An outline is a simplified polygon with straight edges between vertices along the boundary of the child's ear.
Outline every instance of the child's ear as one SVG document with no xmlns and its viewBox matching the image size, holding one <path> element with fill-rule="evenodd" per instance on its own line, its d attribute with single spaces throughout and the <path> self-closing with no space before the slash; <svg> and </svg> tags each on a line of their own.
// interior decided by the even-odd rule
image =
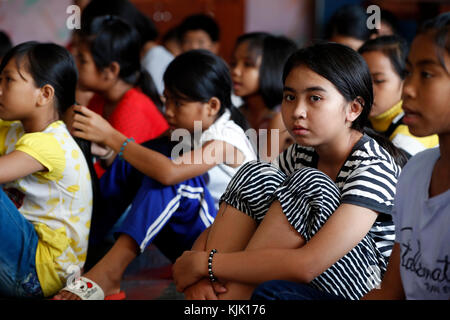
<svg viewBox="0 0 450 320">
<path fill-rule="evenodd" d="M 363 110 L 365 103 L 363 99 L 363 98 L 358 96 L 358 97 L 351 102 L 348 108 L 346 118 L 347 121 L 352 123 L 356 120 Z"/>
<path fill-rule="evenodd" d="M 40 106 L 46 105 L 50 103 L 53 99 L 55 94 L 53 86 L 52 86 L 48 84 L 45 85 L 39 89 L 39 91 L 37 99 L 37 104 Z"/>
<path fill-rule="evenodd" d="M 109 81 L 117 79 L 119 75 L 120 71 L 120 66 L 117 62 L 113 61 L 109 66 L 104 69 L 103 70 L 103 76 L 105 80 Z"/>
<path fill-rule="evenodd" d="M 219 99 L 216 97 L 212 97 L 208 102 L 207 108 L 208 116 L 214 116 L 219 112 L 221 107 L 221 103 Z"/>
</svg>

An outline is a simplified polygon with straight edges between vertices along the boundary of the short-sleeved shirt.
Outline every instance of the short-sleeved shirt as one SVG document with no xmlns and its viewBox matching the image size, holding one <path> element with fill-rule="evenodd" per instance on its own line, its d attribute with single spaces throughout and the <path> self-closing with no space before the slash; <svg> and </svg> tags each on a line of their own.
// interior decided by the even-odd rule
<svg viewBox="0 0 450 320">
<path fill-rule="evenodd" d="M 400 246 L 400 274 L 405 295 L 407 299 L 441 299 L 446 300 L 450 299 L 450 189 L 433 197 L 429 198 L 429 189 L 432 173 L 435 165 L 440 156 L 440 148 L 434 148 L 421 152 L 410 159 L 400 176 L 397 188 L 397 193 L 392 214 L 396 225 L 396 241 Z"/>
<path fill-rule="evenodd" d="M 175 58 L 172 54 L 161 45 L 156 45 L 147 51 L 145 55 L 142 60 L 142 64 L 150 74 L 156 87 L 159 94 L 163 96 L 164 87 L 163 76 L 166 69 L 171 62 Z"/>
<path fill-rule="evenodd" d="M 60 290 L 71 272 L 68 268 L 75 266 L 80 268 L 85 264 L 92 211 L 93 198 L 90 172 L 84 155 L 62 121 L 54 122 L 41 132 L 25 133 L 22 124 L 18 122 L 7 122 L 0 120 L 0 155 L 5 155 L 17 150 L 21 151 L 29 155 L 42 164 L 47 170 L 35 173 L 3 185 L 3 189 L 24 217 L 33 224 L 39 238 L 36 253 L 36 271 L 45 297 L 53 294 Z"/>
<path fill-rule="evenodd" d="M 242 128 L 231 119 L 231 114 L 227 109 L 224 114 L 219 117 L 208 129 L 203 132 L 200 138 L 200 145 L 202 145 L 209 141 L 217 140 L 218 141 L 223 141 L 237 148 L 244 155 L 244 159 L 243 163 L 258 159 L 250 141 Z M 221 163 L 211 168 L 205 178 L 207 186 L 214 200 L 216 208 L 218 208 L 220 198 L 226 189 L 229 182 L 233 176 L 241 166 L 234 168 L 229 166 L 224 163 Z"/>
<path fill-rule="evenodd" d="M 387 151 L 378 145 L 375 140 L 364 134 L 360 140 L 356 143 L 334 181 L 341 193 L 341 203 L 347 203 L 371 209 L 379 213 L 376 221 L 370 231 L 380 252 L 386 257 L 390 256 L 395 238 L 395 230 L 391 215 L 396 188 L 397 179 L 401 169 Z M 317 168 L 319 157 L 313 148 L 293 144 L 276 158 L 273 163 L 288 175 L 301 168 L 306 167 Z"/>
<path fill-rule="evenodd" d="M 150 98 L 136 88 L 132 88 L 126 92 L 111 114 L 106 120 L 117 130 L 128 137 L 132 137 L 137 143 L 141 143 L 159 136 L 168 129 L 168 125 L 162 114 L 157 108 Z M 105 101 L 100 95 L 95 94 L 89 103 L 88 108 L 97 113 L 103 115 Z M 96 169 L 99 176 L 105 172 L 97 164 Z"/>
</svg>

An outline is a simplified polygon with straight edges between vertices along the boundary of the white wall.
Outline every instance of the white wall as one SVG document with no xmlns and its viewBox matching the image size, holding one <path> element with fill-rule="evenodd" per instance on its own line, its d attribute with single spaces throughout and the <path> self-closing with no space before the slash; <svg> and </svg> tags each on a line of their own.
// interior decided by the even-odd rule
<svg viewBox="0 0 450 320">
<path fill-rule="evenodd" d="M 55 42 L 62 45 L 66 44 L 70 36 L 71 31 L 66 26 L 66 21 L 69 16 L 66 12 L 67 7 L 72 4 L 72 0 L 0 0 L 0 29 L 6 32 L 10 37 L 14 45 L 25 41 L 34 40 L 43 42 L 46 41 Z"/>
<path fill-rule="evenodd" d="M 310 33 L 310 22 L 313 18 L 306 11 L 306 1 L 302 0 L 246 0 L 246 10 L 245 32 L 261 31 L 265 31 L 284 35 L 291 38 L 299 44 L 303 43 Z"/>
</svg>

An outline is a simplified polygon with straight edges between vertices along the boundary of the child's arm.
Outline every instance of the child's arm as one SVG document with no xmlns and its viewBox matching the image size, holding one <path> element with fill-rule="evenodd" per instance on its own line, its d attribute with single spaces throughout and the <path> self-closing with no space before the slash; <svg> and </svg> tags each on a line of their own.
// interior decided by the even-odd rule
<svg viewBox="0 0 450 320">
<path fill-rule="evenodd" d="M 238 166 L 243 162 L 244 158 L 243 154 L 234 147 L 227 143 L 222 141 L 213 140 L 203 145 L 202 147 L 186 153 L 174 160 L 170 159 L 158 152 L 151 150 L 133 142 L 129 142 L 124 149 L 122 157 L 134 167 L 146 175 L 166 185 L 172 185 L 203 174 L 216 165 L 225 162 L 231 154 L 234 161 L 226 162 L 231 166 Z M 74 116 L 73 128 L 76 130 L 73 133 L 75 136 L 107 145 L 119 154 L 121 148 L 127 137 L 113 128 L 110 124 L 99 115 L 83 106 L 75 106 L 75 110 L 81 113 Z"/>
<path fill-rule="evenodd" d="M 16 150 L 6 155 L 0 156 L 0 184 L 10 182 L 29 175 L 36 172 L 45 170 L 46 168 L 38 161 L 26 153 L 21 151 Z"/>
<path fill-rule="evenodd" d="M 185 298 L 189 300 L 218 300 L 216 293 L 225 293 L 226 289 L 223 285 L 217 282 L 213 283 L 210 282 L 209 279 L 202 279 L 184 290 Z M 203 231 L 193 244 L 192 249 L 193 250 L 203 251 L 206 250 L 206 246 L 207 240 L 209 233 L 211 227 L 209 227 Z"/>
<path fill-rule="evenodd" d="M 325 271 L 358 244 L 369 231 L 377 217 L 377 213 L 369 209 L 349 204 L 342 204 L 315 235 L 302 248 L 292 249 L 275 248 L 259 249 L 229 253 L 216 253 L 213 260 L 214 274 L 220 281 L 232 281 L 250 284 L 257 284 L 274 279 L 287 280 L 304 283 L 308 283 Z M 173 274 L 178 290 L 181 290 L 204 277 L 208 277 L 207 261 L 209 252 L 187 251 L 176 262 L 173 269 Z"/>
<path fill-rule="evenodd" d="M 365 300 L 400 300 L 405 299 L 405 296 L 401 279 L 400 272 L 400 243 L 395 243 L 390 257 L 387 269 L 382 281 L 380 289 L 375 289 L 366 294 L 362 299 Z"/>
<path fill-rule="evenodd" d="M 193 245 L 191 250 L 198 251 L 205 251 L 206 249 L 206 245 L 209 234 L 211 227 L 210 225 L 209 227 L 204 230 L 195 241 Z"/>
</svg>

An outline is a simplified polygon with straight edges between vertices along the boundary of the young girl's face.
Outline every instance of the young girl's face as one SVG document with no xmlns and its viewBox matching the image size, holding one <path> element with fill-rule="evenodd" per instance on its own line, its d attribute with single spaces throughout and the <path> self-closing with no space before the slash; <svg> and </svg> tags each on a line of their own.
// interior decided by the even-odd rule
<svg viewBox="0 0 450 320">
<path fill-rule="evenodd" d="M 40 89 L 36 86 L 31 74 L 28 73 L 22 63 L 19 71 L 16 64 L 16 59 L 12 57 L 0 74 L 0 119 L 11 121 L 16 120 L 21 120 L 26 119 L 35 108 L 38 97 L 40 93 Z"/>
<path fill-rule="evenodd" d="M 386 55 L 379 51 L 370 51 L 362 54 L 363 57 L 368 65 L 372 77 L 374 96 L 374 102 L 370 114 L 371 118 L 377 116 L 388 110 L 401 100 L 403 82 L 399 75 L 395 71 L 390 60 Z"/>
<path fill-rule="evenodd" d="M 171 130 L 181 128 L 186 129 L 193 134 L 195 128 L 194 123 L 196 121 L 201 121 L 201 129 L 205 130 L 215 121 L 209 117 L 206 103 L 189 101 L 176 98 L 169 92 L 165 89 L 164 93 L 165 103 L 165 116 Z"/>
<path fill-rule="evenodd" d="M 244 97 L 257 93 L 259 89 L 259 71 L 261 64 L 261 56 L 257 57 L 256 61 L 250 54 L 248 48 L 248 42 L 244 41 L 237 46 L 234 52 L 231 64 L 231 72 L 233 83 L 234 92 L 237 96 Z"/>
<path fill-rule="evenodd" d="M 96 66 L 91 53 L 87 44 L 80 42 L 78 46 L 76 51 L 75 60 L 78 70 L 79 75 L 78 84 L 80 89 L 88 91 L 101 91 L 103 88 L 104 90 L 102 73 Z"/>
<path fill-rule="evenodd" d="M 330 143 L 335 139 L 341 137 L 343 132 L 347 128 L 346 124 L 348 105 L 344 98 L 331 82 L 326 79 L 305 66 L 301 65 L 291 70 L 287 77 L 284 85 L 282 107 L 281 112 L 287 129 L 297 143 L 306 146 L 314 147 Z"/>
<path fill-rule="evenodd" d="M 450 132 L 450 75 L 448 70 L 450 70 L 450 58 L 448 52 L 444 51 L 444 60 L 447 70 L 440 64 L 437 54 L 437 49 L 432 37 L 433 36 L 428 33 L 418 35 L 413 41 L 407 62 L 407 75 L 405 79 L 403 91 L 403 107 L 405 114 L 403 121 L 408 127 L 412 134 L 419 136 L 427 136 L 433 134 L 442 134 Z"/>
</svg>

